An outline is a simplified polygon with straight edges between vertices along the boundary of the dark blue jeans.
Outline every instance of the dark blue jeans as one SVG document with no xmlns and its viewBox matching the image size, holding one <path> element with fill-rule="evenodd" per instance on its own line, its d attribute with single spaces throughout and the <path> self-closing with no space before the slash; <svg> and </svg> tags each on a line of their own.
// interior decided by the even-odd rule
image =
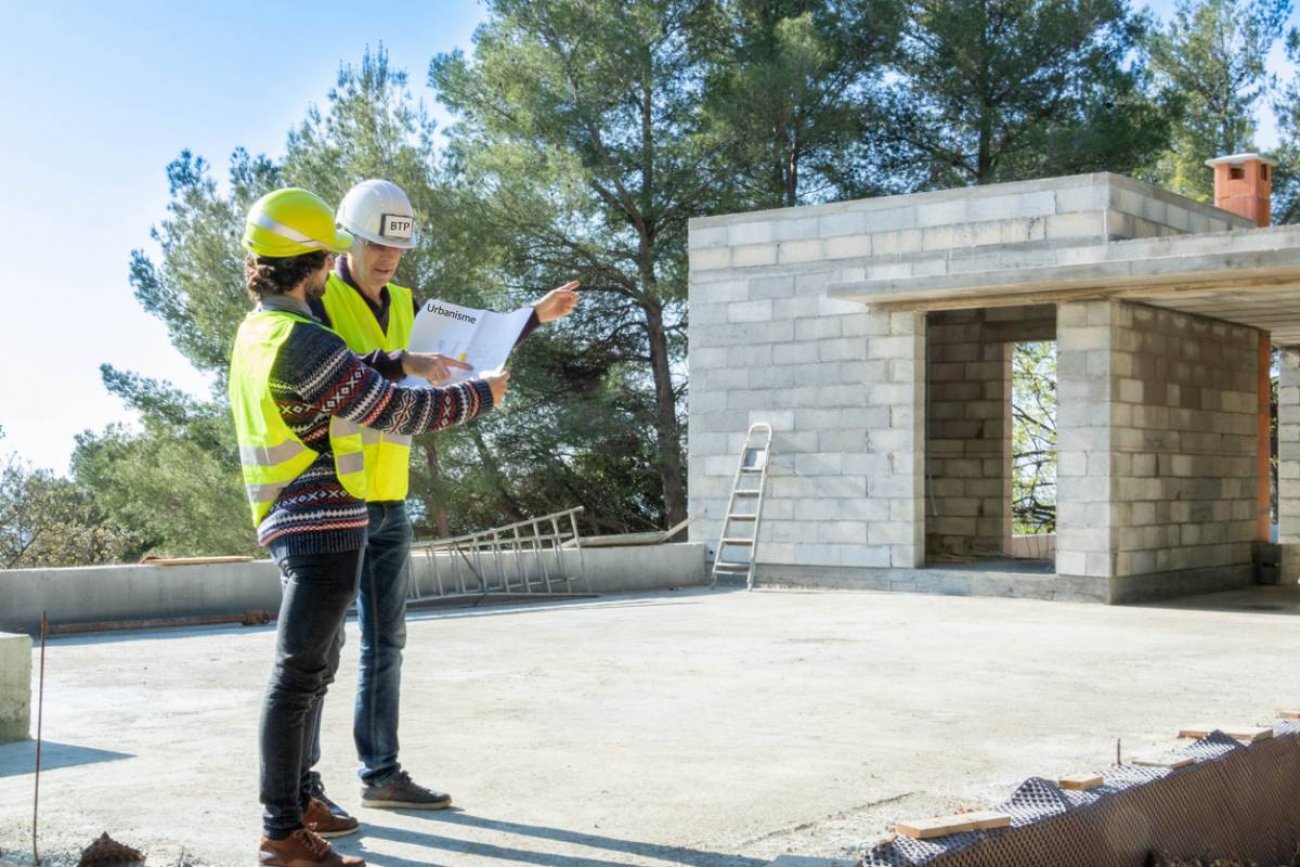
<svg viewBox="0 0 1300 867">
<path fill-rule="evenodd" d="M 406 639 L 406 600 L 409 584 L 409 559 L 413 530 L 404 502 L 369 503 L 369 536 L 362 567 L 357 604 L 360 634 L 360 655 L 358 688 L 354 717 L 354 737 L 359 759 L 363 766 L 358 773 L 366 784 L 381 782 L 399 771 L 398 754 L 398 731 L 402 660 Z"/>
<path fill-rule="evenodd" d="M 382 782 L 402 769 L 398 761 L 398 729 L 402 654 L 406 641 L 406 599 L 409 577 L 409 556 L 413 532 L 404 501 L 368 504 L 369 520 L 368 541 L 363 560 L 357 605 L 360 634 L 359 682 L 354 713 L 354 738 L 360 763 L 359 776 L 366 785 Z M 313 721 L 313 737 L 308 766 L 313 769 L 320 759 L 319 710 Z M 307 782 L 313 791 L 323 791 L 318 773 L 311 771 Z"/>
<path fill-rule="evenodd" d="M 260 728 L 260 798 L 263 805 L 263 833 L 270 838 L 282 838 L 302 825 L 301 814 L 309 799 L 311 779 L 309 775 L 321 704 L 338 667 L 345 615 L 356 593 L 361 567 L 362 551 L 331 554 L 281 556 L 272 545 L 272 552 L 282 572 L 283 595 L 278 619 L 275 663 L 262 708 Z"/>
</svg>

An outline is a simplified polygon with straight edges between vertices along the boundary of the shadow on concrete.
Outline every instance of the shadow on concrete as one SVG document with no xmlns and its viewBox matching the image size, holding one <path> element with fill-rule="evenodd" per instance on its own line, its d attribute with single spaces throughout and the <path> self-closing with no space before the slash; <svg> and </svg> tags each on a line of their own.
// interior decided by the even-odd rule
<svg viewBox="0 0 1300 867">
<path fill-rule="evenodd" d="M 1292 616 L 1300 616 L 1300 585 L 1258 585 L 1243 589 L 1137 604 L 1128 607 L 1152 608 Z"/>
<path fill-rule="evenodd" d="M 197 625 L 187 625 L 172 627 L 154 627 L 136 630 L 132 629 L 113 630 L 74 635 L 51 636 L 47 639 L 49 652 L 56 652 L 59 646 L 88 646 L 126 641 L 174 640 L 182 638 L 206 638 L 219 635 L 252 633 L 262 631 L 274 631 L 277 625 L 273 621 L 267 624 L 245 626 L 237 624 Z M 34 652 L 39 652 L 39 642 L 34 638 L 33 645 Z"/>
<path fill-rule="evenodd" d="M 924 569 L 936 571 L 948 571 L 960 573 L 969 572 L 985 572 L 1055 576 L 1055 559 L 1041 559 L 988 557 L 976 559 L 945 559 L 939 558 L 927 559 Z"/>
<path fill-rule="evenodd" d="M 41 744 L 41 772 L 69 767 L 132 758 L 132 754 L 82 747 L 70 744 L 46 741 Z M 34 739 L 0 745 L 0 778 L 34 773 L 35 765 L 36 745 Z"/>
<path fill-rule="evenodd" d="M 474 597 L 454 607 L 417 609 L 408 610 L 408 620 L 440 619 L 531 614 L 554 608 L 590 609 L 661 607 L 667 605 L 698 605 L 700 601 L 689 598 L 690 592 L 703 589 L 696 587 L 673 591 L 655 591 L 634 597 L 621 596 L 619 601 L 608 601 L 603 597 L 549 600 L 544 597 L 526 602 L 499 602 L 489 599 L 489 604 L 476 604 Z M 180 638 L 197 638 L 275 630 L 277 624 L 273 621 L 266 624 L 249 625 L 231 624 L 181 624 L 174 626 L 152 626 L 145 628 L 108 630 L 74 635 L 51 635 L 48 639 L 49 648 L 55 649 L 59 646 L 86 646 L 124 641 L 174 640 Z M 356 614 L 354 609 L 349 614 L 349 620 L 355 620 Z M 34 636 L 34 647 L 40 646 Z"/>
<path fill-rule="evenodd" d="M 406 811 L 403 815 L 418 815 L 440 824 L 464 826 L 641 856 L 694 867 L 766 867 L 769 860 L 682 847 L 634 841 L 570 830 L 491 819 L 454 810 L 427 814 Z M 586 857 L 468 841 L 435 834 L 371 825 L 366 825 L 366 837 L 379 837 L 458 854 L 470 855 L 526 864 L 547 865 L 563 864 L 567 867 L 624 867 L 626 861 L 605 860 L 599 857 Z M 414 867 L 436 863 L 431 861 L 418 862 L 367 852 L 368 863 L 386 867 Z"/>
<path fill-rule="evenodd" d="M 582 610 L 594 609 L 639 608 L 690 605 L 698 605 L 702 603 L 685 595 L 678 598 L 669 598 L 669 594 L 674 595 L 685 591 L 658 591 L 652 596 L 614 601 L 607 601 L 601 597 L 572 600 L 535 600 L 540 604 L 526 603 L 512 603 L 474 604 L 471 600 L 454 608 L 440 608 L 408 609 L 407 620 L 424 619 L 454 619 L 472 617 L 532 614 L 559 608 Z M 715 592 L 733 592 L 721 589 Z"/>
</svg>

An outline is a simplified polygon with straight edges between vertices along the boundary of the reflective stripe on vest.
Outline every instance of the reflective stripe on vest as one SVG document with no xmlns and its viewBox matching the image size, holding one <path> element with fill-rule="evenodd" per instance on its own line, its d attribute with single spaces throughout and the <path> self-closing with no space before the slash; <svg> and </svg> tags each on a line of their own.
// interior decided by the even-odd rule
<svg viewBox="0 0 1300 867">
<path fill-rule="evenodd" d="M 298 322 L 321 327 L 308 319 L 285 311 L 265 310 L 251 312 L 241 324 L 237 333 L 232 354 L 228 390 L 239 448 L 242 473 L 255 527 L 262 522 L 283 490 L 314 462 L 320 453 L 305 445 L 284 422 L 269 389 L 270 373 L 280 348 Z M 344 429 L 335 434 L 336 418 L 331 420 L 330 438 L 336 473 L 346 491 L 361 500 L 365 498 L 365 479 L 362 435 Z"/>
<path fill-rule="evenodd" d="M 414 317 L 412 291 L 407 288 L 389 284 L 388 328 L 383 331 L 366 300 L 335 273 L 331 272 L 322 301 L 333 330 L 340 334 L 351 349 L 360 354 L 381 350 L 390 352 L 408 348 Z M 405 500 L 408 492 L 411 436 L 388 433 L 353 425 L 367 434 L 365 450 L 367 500 L 378 502 Z"/>
</svg>

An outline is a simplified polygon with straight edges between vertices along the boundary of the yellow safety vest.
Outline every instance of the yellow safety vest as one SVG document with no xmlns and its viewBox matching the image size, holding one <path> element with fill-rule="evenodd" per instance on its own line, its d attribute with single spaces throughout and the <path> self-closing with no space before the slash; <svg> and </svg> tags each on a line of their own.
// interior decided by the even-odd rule
<svg viewBox="0 0 1300 867">
<path fill-rule="evenodd" d="M 242 473 L 255 527 L 267 516 L 281 492 L 312 464 L 320 453 L 306 446 L 285 423 L 273 399 L 269 385 L 270 373 L 280 348 L 298 322 L 321 327 L 311 320 L 287 311 L 261 310 L 248 314 L 238 329 L 231 358 L 228 391 L 240 453 Z M 336 473 L 345 490 L 357 499 L 364 499 L 366 477 L 363 456 L 363 438 L 358 427 L 332 417 L 330 439 Z"/>
<path fill-rule="evenodd" d="M 336 273 L 330 273 L 322 301 L 332 327 L 355 353 L 364 354 L 379 350 L 391 352 L 408 348 L 414 319 L 413 298 L 411 289 L 389 284 L 390 299 L 387 332 L 381 330 L 372 310 L 358 291 L 344 282 Z M 372 502 L 403 501 L 408 495 L 411 437 L 362 428 L 366 434 L 365 457 L 368 499 Z"/>
</svg>

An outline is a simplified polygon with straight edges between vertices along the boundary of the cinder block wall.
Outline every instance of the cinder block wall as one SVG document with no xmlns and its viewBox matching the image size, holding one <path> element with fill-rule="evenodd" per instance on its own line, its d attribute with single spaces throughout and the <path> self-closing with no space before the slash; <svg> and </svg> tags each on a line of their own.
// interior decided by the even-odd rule
<svg viewBox="0 0 1300 867">
<path fill-rule="evenodd" d="M 926 555 L 938 564 L 951 557 L 1005 556 L 1011 549 L 1011 393 L 1010 362 L 1013 343 L 1055 339 L 1055 305 L 1036 305 L 935 312 L 928 315 L 927 343 L 926 470 Z"/>
<path fill-rule="evenodd" d="M 691 540 L 716 544 L 745 429 L 755 421 L 771 422 L 776 434 L 758 558 L 761 567 L 801 567 L 815 578 L 818 569 L 911 568 L 924 563 L 924 463 L 925 333 L 924 314 L 870 312 L 857 303 L 827 298 L 827 284 L 911 278 L 1005 267 L 1009 255 L 1024 266 L 1065 264 L 1076 248 L 1081 255 L 1105 241 L 1130 237 L 1229 229 L 1237 218 L 1122 177 L 1103 173 L 831 204 L 693 219 L 689 237 L 689 497 L 691 510 L 708 507 L 709 518 L 691 526 Z"/>
<path fill-rule="evenodd" d="M 1133 182 L 1105 173 L 697 219 L 690 224 L 689 443 L 689 497 L 692 510 L 707 506 L 710 518 L 691 526 L 691 540 L 716 543 L 745 428 L 763 420 L 775 427 L 774 459 L 760 536 L 760 563 L 814 567 L 912 567 L 924 563 L 924 455 L 925 327 L 922 313 L 870 313 L 859 304 L 825 297 L 828 283 L 943 273 L 957 259 L 976 269 L 984 259 L 1003 261 L 1007 244 L 1018 244 L 1032 260 L 1035 244 L 1044 250 L 1091 244 L 1108 237 L 1106 210 L 1141 209 L 1141 196 L 1122 196 Z"/>
<path fill-rule="evenodd" d="M 1116 301 L 1061 304 L 1058 329 L 1059 444 L 1057 570 L 1061 575 L 1086 576 L 1108 585 L 1110 601 L 1167 596 L 1248 584 L 1252 579 L 1252 542 L 1255 538 L 1258 331 L 1213 320 Z"/>
<path fill-rule="evenodd" d="M 913 566 L 920 562 L 921 413 L 924 355 L 923 317 L 913 314 L 866 314 L 860 305 L 826 300 L 822 288 L 836 273 L 824 267 L 806 274 L 778 267 L 756 267 L 751 278 L 711 280 L 702 275 L 693 278 L 691 312 L 689 457 L 691 509 L 708 507 L 709 517 L 691 526 L 691 540 L 716 543 L 746 429 L 758 421 L 772 425 L 774 437 L 760 537 L 762 562 L 814 566 Z"/>
</svg>

